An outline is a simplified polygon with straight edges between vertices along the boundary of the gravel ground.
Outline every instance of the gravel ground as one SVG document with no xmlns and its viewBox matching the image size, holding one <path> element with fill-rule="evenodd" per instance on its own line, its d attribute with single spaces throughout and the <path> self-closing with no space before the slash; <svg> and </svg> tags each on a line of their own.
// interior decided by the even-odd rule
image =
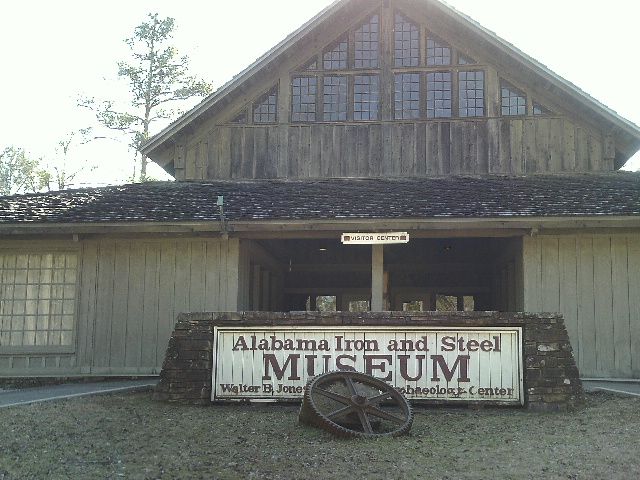
<svg viewBox="0 0 640 480">
<path fill-rule="evenodd" d="M 178 406 L 153 401 L 148 393 L 96 397 L 0 409 L 0 480 L 31 478 L 63 479 L 140 478 L 275 479 L 336 478 L 523 479 L 621 479 L 640 478 L 640 398 L 621 397 L 604 393 L 587 394 L 587 408 L 571 413 L 533 413 L 516 409 L 418 408 L 410 436 L 394 439 L 368 440 L 339 440 L 320 430 L 300 426 L 297 422 L 297 407 L 290 405 L 219 405 L 207 407 Z"/>
</svg>

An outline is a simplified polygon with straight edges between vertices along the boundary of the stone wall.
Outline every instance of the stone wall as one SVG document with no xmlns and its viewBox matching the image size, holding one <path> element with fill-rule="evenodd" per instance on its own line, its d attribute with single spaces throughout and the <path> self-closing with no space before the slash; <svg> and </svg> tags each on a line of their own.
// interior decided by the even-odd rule
<svg viewBox="0 0 640 480">
<path fill-rule="evenodd" d="M 506 313 L 492 312 L 416 312 L 350 313 L 345 312 L 329 313 L 301 312 L 278 313 L 272 312 L 241 312 L 237 313 L 189 313 L 180 315 L 170 340 L 155 396 L 158 400 L 200 404 L 210 404 L 213 361 L 213 326 L 270 326 L 274 325 L 347 326 L 421 326 L 453 328 L 458 327 L 499 327 L 514 326 L 523 328 L 523 354 L 525 407 L 535 410 L 564 410 L 580 406 L 584 400 L 582 387 L 563 318 L 558 314 Z"/>
</svg>

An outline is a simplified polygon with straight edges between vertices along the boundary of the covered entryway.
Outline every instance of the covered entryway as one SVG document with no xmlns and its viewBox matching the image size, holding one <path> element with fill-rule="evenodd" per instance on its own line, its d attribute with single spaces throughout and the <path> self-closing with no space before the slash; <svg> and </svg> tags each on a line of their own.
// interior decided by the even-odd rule
<svg viewBox="0 0 640 480">
<path fill-rule="evenodd" d="M 407 311 L 421 311 L 438 310 L 444 311 L 481 310 L 516 311 L 522 309 L 521 237 L 501 238 L 412 238 L 408 244 L 390 245 L 342 245 L 335 234 L 331 238 L 242 240 L 241 246 L 240 287 L 240 308 L 248 310 L 287 311 L 380 311 L 384 310 Z"/>
</svg>

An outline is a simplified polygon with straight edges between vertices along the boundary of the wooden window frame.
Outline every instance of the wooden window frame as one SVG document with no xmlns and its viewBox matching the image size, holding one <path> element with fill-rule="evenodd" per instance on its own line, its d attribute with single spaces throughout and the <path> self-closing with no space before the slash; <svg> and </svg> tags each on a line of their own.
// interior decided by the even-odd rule
<svg viewBox="0 0 640 480">
<path fill-rule="evenodd" d="M 339 123 L 347 122 L 350 118 L 349 111 L 350 97 L 352 97 L 349 86 L 351 82 L 349 81 L 350 75 L 329 74 L 322 77 L 322 90 L 321 94 L 322 102 L 321 100 L 322 108 L 322 122 Z M 325 101 L 325 89 L 327 86 L 324 82 L 329 78 L 344 79 L 346 89 L 344 98 L 345 110 L 344 109 L 345 119 L 326 119 L 327 112 L 324 106 L 328 104 Z M 340 87 L 340 84 L 333 84 L 329 87 Z M 338 95 L 338 99 L 341 92 L 336 93 L 331 93 L 328 95 Z M 341 105 L 339 100 L 336 105 Z M 342 113 L 340 110 L 338 114 Z"/>
<path fill-rule="evenodd" d="M 356 70 L 380 70 L 381 66 L 381 24 L 381 14 L 377 11 L 368 15 L 363 22 L 359 23 L 357 27 L 352 30 L 349 35 L 350 42 L 352 42 L 352 48 L 349 49 L 353 54 L 349 64 Z M 377 45 L 376 56 L 376 66 L 356 66 L 357 41 L 356 39 L 357 31 L 366 25 L 371 25 L 371 21 L 374 17 L 378 17 Z M 371 40 L 367 40 L 366 42 L 371 42 Z M 370 31 L 368 35 L 372 35 Z M 370 52 L 371 50 L 365 50 Z"/>
<path fill-rule="evenodd" d="M 279 93 L 278 85 L 273 86 L 267 91 L 261 95 L 252 103 L 251 110 L 251 123 L 258 125 L 272 125 L 278 123 L 278 115 Z M 275 95 L 275 104 L 274 121 L 256 121 L 256 109 L 260 107 L 271 95 Z"/>
<path fill-rule="evenodd" d="M 0 345 L 0 355 L 27 355 L 34 354 L 43 355 L 66 354 L 75 354 L 77 349 L 78 325 L 81 285 L 81 250 L 78 248 L 35 248 L 30 250 L 18 249 L 12 249 L 0 250 L 0 258 L 6 255 L 45 255 L 50 254 L 57 255 L 74 255 L 76 259 L 75 272 L 74 294 L 73 303 L 72 326 L 70 330 L 71 338 L 70 343 L 66 345 Z M 0 277 L 0 286 L 2 280 Z"/>
<path fill-rule="evenodd" d="M 528 96 L 525 91 L 514 86 L 510 83 L 502 79 L 499 81 L 500 97 L 500 114 L 504 117 L 523 117 L 528 115 L 529 108 L 528 107 Z M 506 98 L 511 102 L 511 98 L 521 98 L 524 102 L 524 113 L 511 113 L 512 106 L 504 104 Z M 504 92 L 506 90 L 510 93 L 505 98 Z M 515 106 L 518 111 L 522 105 L 518 104 Z M 505 112 L 505 107 L 509 110 L 506 114 Z"/>
<path fill-rule="evenodd" d="M 457 97 L 458 101 L 457 110 L 457 118 L 469 119 L 478 118 L 486 118 L 487 112 L 487 108 L 486 104 L 487 100 L 486 95 L 486 71 L 483 69 L 468 69 L 464 68 L 462 69 L 457 69 L 456 79 L 457 77 Z M 464 115 L 461 114 L 462 107 L 460 100 L 461 96 L 460 75 L 462 73 L 482 73 L 482 114 Z M 476 104 L 472 107 L 465 107 L 468 109 L 472 108 L 475 109 L 479 108 Z M 468 79 L 464 80 L 468 82 Z"/>
<path fill-rule="evenodd" d="M 352 80 L 352 101 L 351 103 L 353 112 L 352 117 L 354 122 L 373 122 L 380 121 L 380 116 L 381 110 L 380 105 L 381 101 L 380 88 L 381 74 L 362 73 L 364 74 L 359 74 L 353 75 Z M 356 78 L 361 77 L 376 78 L 377 80 L 377 103 L 376 114 L 375 118 L 371 118 L 363 119 L 364 118 L 357 119 L 355 118 L 356 114 L 356 91 L 355 93 L 356 85 Z M 358 102 L 361 104 L 372 104 L 373 102 L 369 101 L 367 102 Z M 358 112 L 364 112 L 365 110 L 358 110 Z M 371 86 L 371 81 L 366 85 Z M 370 112 L 372 111 L 370 109 L 365 111 Z M 368 93 L 371 95 L 371 92 Z"/>
<path fill-rule="evenodd" d="M 425 103 L 424 101 L 425 109 L 425 116 L 427 120 L 433 120 L 450 119 L 454 118 L 454 82 L 455 72 L 449 69 L 444 69 L 442 70 L 426 71 L 424 85 L 425 83 Z M 450 87 L 449 94 L 450 94 L 449 103 L 450 103 L 449 110 L 449 116 L 439 116 L 435 113 L 437 110 L 434 104 L 434 116 L 430 117 L 429 114 L 430 109 L 428 103 L 429 102 L 428 95 L 430 91 L 429 88 L 429 75 L 448 74 Z M 434 80 L 434 82 L 439 82 L 443 80 Z M 436 90 L 439 91 L 446 91 L 444 90 Z"/>
<path fill-rule="evenodd" d="M 454 50 L 449 43 L 444 41 L 438 37 L 427 32 L 425 35 L 425 66 L 429 68 L 446 68 L 450 67 L 454 65 Z M 432 50 L 429 46 L 430 41 L 435 43 L 437 46 L 432 47 L 435 49 L 441 48 L 442 49 L 448 49 L 449 53 L 449 63 L 437 63 L 429 64 L 429 50 Z M 441 58 L 436 56 L 435 58 Z"/>
<path fill-rule="evenodd" d="M 389 59 L 390 65 L 395 68 L 407 68 L 409 69 L 419 67 L 423 65 L 422 58 L 423 58 L 421 41 L 424 38 L 423 31 L 420 24 L 413 21 L 410 16 L 399 10 L 395 10 L 393 13 L 393 33 L 391 41 L 393 45 L 392 53 L 392 58 Z M 405 22 L 416 27 L 418 35 L 417 58 L 417 65 L 404 65 L 404 59 L 408 57 L 402 57 L 402 64 L 397 63 L 398 58 L 397 55 L 398 50 L 396 47 L 396 16 L 403 16 Z M 411 52 L 411 43 L 412 39 L 410 37 L 409 42 L 409 58 L 412 59 Z"/>
<path fill-rule="evenodd" d="M 423 79 L 424 75 L 418 71 L 403 71 L 399 72 L 395 72 L 393 77 L 394 83 L 393 114 L 393 119 L 402 121 L 411 120 L 419 120 L 424 117 L 423 113 L 424 95 L 425 89 Z M 413 117 L 405 117 L 403 113 L 401 117 L 397 116 L 398 109 L 396 107 L 398 101 L 397 98 L 397 93 L 395 89 L 397 76 L 403 76 L 405 75 L 416 75 L 418 80 L 417 84 L 418 86 L 418 99 L 416 100 L 418 104 L 417 112 L 417 116 Z M 404 97 L 400 102 L 405 102 Z M 413 85 L 414 81 L 409 83 Z M 404 95 L 404 89 L 401 94 Z M 404 112 L 404 108 L 400 111 Z M 408 100 L 412 102 L 415 100 Z M 402 82 L 403 86 L 404 82 Z"/>
<path fill-rule="evenodd" d="M 351 46 L 351 34 L 348 32 L 341 36 L 322 51 L 321 57 L 322 61 L 322 70 L 326 72 L 341 72 L 349 69 L 351 57 L 350 58 Z M 332 53 L 337 47 L 344 43 L 346 46 L 346 57 L 344 60 L 344 67 L 340 67 L 336 68 L 332 67 L 328 68 L 325 63 L 326 62 L 325 55 Z M 342 62 L 342 59 L 334 60 L 332 59 L 328 62 Z"/>
<path fill-rule="evenodd" d="M 319 98 L 320 86 L 319 77 L 315 75 L 308 75 L 296 74 L 291 77 L 291 84 L 290 93 L 291 97 L 290 106 L 290 119 L 291 123 L 301 124 L 308 123 L 314 123 L 318 121 L 319 115 Z M 298 113 L 307 115 L 312 112 L 294 112 L 294 97 L 293 90 L 295 87 L 293 82 L 297 79 L 303 79 L 301 78 L 311 79 L 315 79 L 315 99 L 314 104 L 315 108 L 313 114 L 315 119 L 311 120 L 302 120 L 294 119 L 294 114 Z"/>
</svg>

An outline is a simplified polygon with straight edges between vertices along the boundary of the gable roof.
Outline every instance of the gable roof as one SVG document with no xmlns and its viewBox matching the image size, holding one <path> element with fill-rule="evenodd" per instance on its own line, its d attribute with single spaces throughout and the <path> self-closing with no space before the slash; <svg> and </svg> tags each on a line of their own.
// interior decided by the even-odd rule
<svg viewBox="0 0 640 480">
<path fill-rule="evenodd" d="M 434 8 L 440 13 L 462 27 L 467 29 L 481 41 L 487 43 L 498 53 L 504 54 L 531 75 L 540 77 L 560 93 L 575 101 L 607 126 L 605 130 L 610 131 L 616 139 L 616 147 L 620 153 L 616 159 L 616 168 L 621 167 L 625 161 L 640 149 L 640 128 L 559 75 L 466 15 L 440 0 L 421 0 L 424 4 Z M 337 0 L 300 27 L 208 97 L 142 145 L 141 151 L 151 158 L 169 144 L 174 136 L 187 129 L 227 96 L 231 95 L 251 77 L 264 69 L 283 56 L 313 29 L 329 19 L 355 0 Z"/>
<path fill-rule="evenodd" d="M 219 222 L 220 216 L 216 202 L 219 195 L 224 196 L 224 211 L 228 222 L 363 220 L 386 219 L 502 219 L 511 218 L 637 216 L 640 220 L 640 172 L 609 172 L 611 173 L 510 176 L 499 175 L 420 178 L 339 178 L 316 180 L 262 180 L 183 182 L 156 182 L 4 197 L 0 197 L 0 231 L 10 231 L 16 225 L 52 225 L 63 224 L 157 222 Z"/>
</svg>

